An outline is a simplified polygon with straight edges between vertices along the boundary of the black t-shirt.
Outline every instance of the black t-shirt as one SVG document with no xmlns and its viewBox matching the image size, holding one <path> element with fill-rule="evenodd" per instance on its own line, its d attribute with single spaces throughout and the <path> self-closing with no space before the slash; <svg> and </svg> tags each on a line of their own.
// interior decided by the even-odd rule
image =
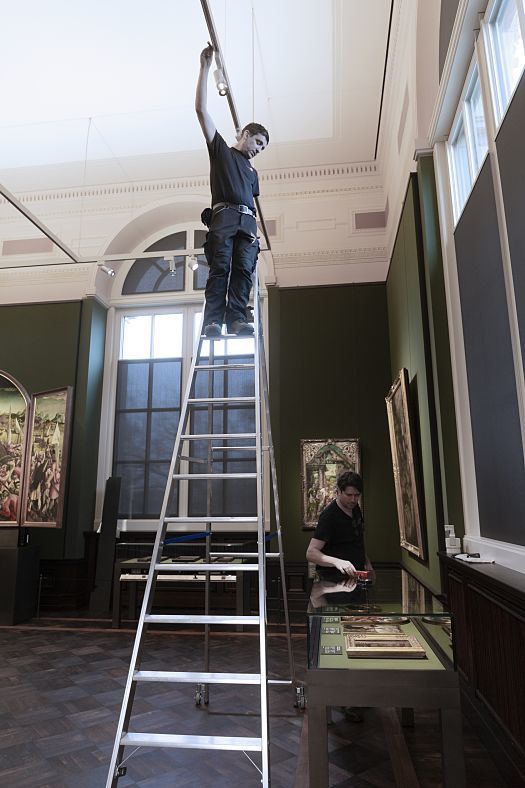
<svg viewBox="0 0 525 788">
<path fill-rule="evenodd" d="M 257 171 L 251 165 L 249 159 L 236 149 L 228 146 L 220 134 L 216 131 L 212 142 L 208 144 L 208 148 L 210 159 L 210 176 L 212 205 L 221 202 L 246 205 L 254 209 L 254 196 L 259 196 L 259 187 Z"/>
<path fill-rule="evenodd" d="M 359 571 L 364 569 L 366 559 L 363 532 L 363 520 L 360 507 L 356 505 L 351 516 L 347 515 L 334 499 L 321 513 L 313 537 L 326 543 L 320 552 L 328 555 L 350 561 Z M 323 578 L 338 580 L 342 577 L 341 572 L 333 567 L 321 566 L 317 565 L 317 570 Z"/>
</svg>

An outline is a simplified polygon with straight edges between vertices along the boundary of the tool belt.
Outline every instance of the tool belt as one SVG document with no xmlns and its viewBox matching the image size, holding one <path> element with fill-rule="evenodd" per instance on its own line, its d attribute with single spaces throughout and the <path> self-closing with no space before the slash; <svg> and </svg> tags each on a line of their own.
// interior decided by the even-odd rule
<svg viewBox="0 0 525 788">
<path fill-rule="evenodd" d="M 220 208 L 227 207 L 232 208 L 240 213 L 247 214 L 251 215 L 252 217 L 256 218 L 256 214 L 255 210 L 246 205 L 240 204 L 234 204 L 226 202 L 220 202 L 212 205 L 212 212 Z"/>
</svg>

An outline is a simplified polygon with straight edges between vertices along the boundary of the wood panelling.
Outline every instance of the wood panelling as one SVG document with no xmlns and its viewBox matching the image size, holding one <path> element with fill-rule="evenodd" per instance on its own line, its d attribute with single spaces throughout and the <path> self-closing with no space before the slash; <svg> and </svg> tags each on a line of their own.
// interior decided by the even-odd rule
<svg viewBox="0 0 525 788">
<path fill-rule="evenodd" d="M 522 617 L 489 598 L 483 591 L 468 584 L 467 589 L 467 600 L 473 643 L 473 655 L 475 663 L 476 691 L 524 750 L 525 748 L 525 674 L 524 667 L 525 645 L 525 622 Z"/>
<path fill-rule="evenodd" d="M 441 554 L 440 558 L 445 572 L 448 605 L 453 615 L 456 658 L 465 682 L 464 689 L 472 709 L 489 736 L 487 745 L 497 757 L 504 759 L 505 772 L 513 774 L 511 785 L 525 785 L 525 574 L 492 564 L 470 565 Z"/>
</svg>

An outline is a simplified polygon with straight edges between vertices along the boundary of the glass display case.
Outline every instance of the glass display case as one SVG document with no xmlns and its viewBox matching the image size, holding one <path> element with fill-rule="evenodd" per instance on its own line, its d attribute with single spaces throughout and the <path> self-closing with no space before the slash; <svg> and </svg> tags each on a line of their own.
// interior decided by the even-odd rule
<svg viewBox="0 0 525 788">
<path fill-rule="evenodd" d="M 322 788 L 328 785 L 328 750 L 327 733 L 328 711 L 332 706 L 400 708 L 404 720 L 413 719 L 413 709 L 439 709 L 441 724 L 444 785 L 462 788 L 465 779 L 462 742 L 462 727 L 458 678 L 454 663 L 453 622 L 438 599 L 406 571 L 399 568 L 359 574 L 358 579 L 316 578 L 313 583 L 307 614 L 308 640 L 307 698 L 309 721 L 309 763 L 310 785 Z"/>
<path fill-rule="evenodd" d="M 398 669 L 450 669 L 454 668 L 453 625 L 450 614 L 445 611 L 440 601 L 411 575 L 403 569 L 386 569 L 363 574 L 359 578 L 338 581 L 316 578 L 312 588 L 308 609 L 308 669 L 356 669 L 391 667 L 394 660 Z"/>
</svg>

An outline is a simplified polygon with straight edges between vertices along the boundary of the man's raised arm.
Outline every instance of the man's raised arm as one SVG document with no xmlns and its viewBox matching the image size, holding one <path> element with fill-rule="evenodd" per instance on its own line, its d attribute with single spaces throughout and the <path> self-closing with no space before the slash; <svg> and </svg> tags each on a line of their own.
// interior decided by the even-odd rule
<svg viewBox="0 0 525 788">
<path fill-rule="evenodd" d="M 211 143 L 216 133 L 216 128 L 213 120 L 209 114 L 207 108 L 207 89 L 208 77 L 213 57 L 213 46 L 209 43 L 201 53 L 200 58 L 200 70 L 197 84 L 195 102 L 195 108 L 198 119 L 207 143 Z"/>
</svg>

